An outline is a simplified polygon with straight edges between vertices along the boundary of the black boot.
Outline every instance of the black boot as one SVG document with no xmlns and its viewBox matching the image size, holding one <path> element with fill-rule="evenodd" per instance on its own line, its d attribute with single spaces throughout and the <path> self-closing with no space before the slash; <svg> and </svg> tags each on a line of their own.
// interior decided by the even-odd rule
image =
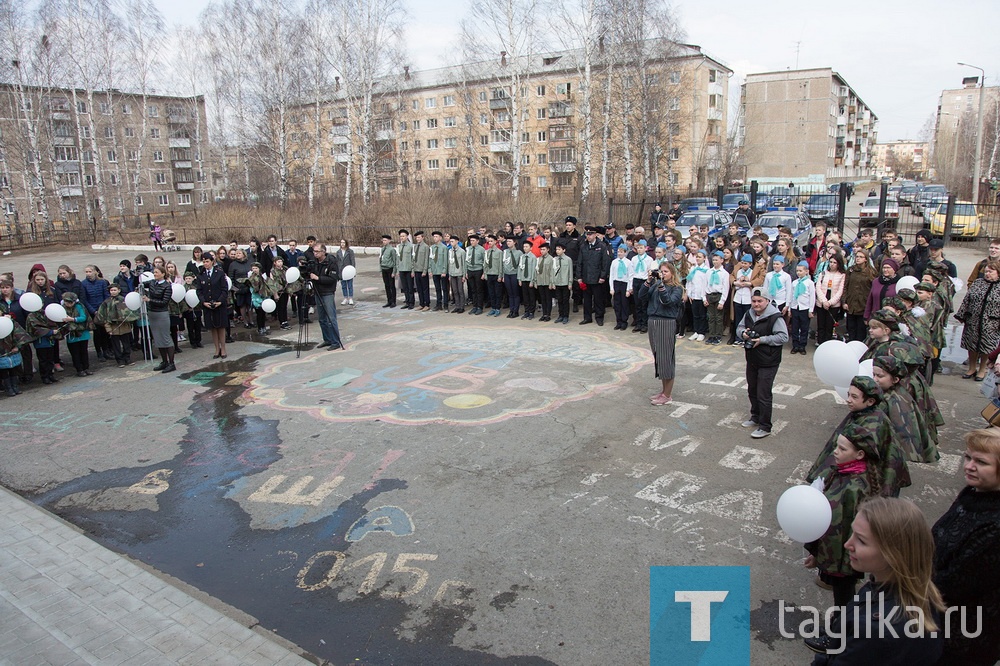
<svg viewBox="0 0 1000 666">
<path fill-rule="evenodd" d="M 158 349 L 161 359 L 161 363 L 153 367 L 153 371 L 162 372 L 169 364 L 167 360 L 167 353 L 165 349 Z"/>
<path fill-rule="evenodd" d="M 15 395 L 18 395 L 22 393 L 19 387 L 19 378 L 17 374 L 11 374 L 10 379 L 11 385 L 14 391 Z"/>
<path fill-rule="evenodd" d="M 9 375 L 4 378 L 3 383 L 5 391 L 8 396 L 13 397 L 17 395 L 16 391 L 15 391 L 13 386 L 11 377 Z"/>
</svg>

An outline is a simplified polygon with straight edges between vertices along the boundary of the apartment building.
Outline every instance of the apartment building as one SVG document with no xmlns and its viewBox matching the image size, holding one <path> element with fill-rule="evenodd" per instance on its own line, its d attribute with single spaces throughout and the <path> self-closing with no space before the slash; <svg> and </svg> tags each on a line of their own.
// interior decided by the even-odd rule
<svg viewBox="0 0 1000 666">
<path fill-rule="evenodd" d="M 0 203 L 7 230 L 40 231 L 46 228 L 69 228 L 96 223 L 112 227 L 172 213 L 185 213 L 211 201 L 204 98 L 130 94 L 115 90 L 90 91 L 75 89 L 27 87 L 0 83 Z"/>
<path fill-rule="evenodd" d="M 984 134 L 990 138 L 989 120 L 1000 106 L 1000 87 L 995 86 L 979 88 L 979 76 L 963 77 L 963 88 L 944 90 L 940 94 L 935 125 L 934 148 L 937 176 L 956 186 L 962 178 L 971 178 L 973 167 L 980 98 L 984 94 Z M 983 151 L 984 165 L 989 159 L 991 144 L 985 143 Z"/>
<path fill-rule="evenodd" d="M 748 177 L 764 183 L 784 184 L 790 181 L 821 184 L 845 180 L 861 180 L 871 177 L 873 166 L 872 146 L 876 143 L 877 117 L 844 78 L 830 68 L 819 68 L 750 74 L 741 88 L 741 153 L 747 168 Z"/>
<path fill-rule="evenodd" d="M 370 137 L 376 189 L 420 188 L 511 189 L 513 177 L 519 178 L 519 193 L 542 192 L 556 195 L 579 196 L 585 168 L 589 166 L 591 195 L 660 193 L 664 196 L 691 188 L 714 187 L 727 120 L 728 79 L 732 71 L 694 46 L 663 42 L 647 50 L 643 63 L 599 56 L 593 63 L 588 104 L 582 53 L 573 49 L 513 59 L 501 52 L 495 60 L 422 71 L 405 71 L 380 85 Z M 314 172 L 319 192 L 330 194 L 344 187 L 347 168 L 351 168 L 355 188 L 359 178 L 360 128 L 345 84 L 322 102 L 318 169 Z M 302 194 L 313 163 L 315 131 L 309 126 L 315 119 L 307 106 L 292 114 L 294 130 L 290 142 L 293 196 Z M 588 112 L 593 140 L 588 161 L 584 137 Z"/>
<path fill-rule="evenodd" d="M 930 148 L 928 142 L 905 140 L 893 142 L 876 144 L 873 148 L 873 155 L 874 175 L 879 178 L 886 176 L 896 178 L 924 179 L 928 176 Z"/>
</svg>

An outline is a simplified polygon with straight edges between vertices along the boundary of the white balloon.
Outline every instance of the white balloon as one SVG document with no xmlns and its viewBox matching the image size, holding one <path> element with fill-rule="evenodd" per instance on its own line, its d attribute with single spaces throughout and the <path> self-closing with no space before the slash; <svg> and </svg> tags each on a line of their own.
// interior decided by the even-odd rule
<svg viewBox="0 0 1000 666">
<path fill-rule="evenodd" d="M 862 341 L 858 340 L 853 340 L 847 343 L 848 348 L 854 352 L 856 359 L 860 361 L 860 358 L 866 353 L 868 349 L 866 344 Z"/>
<path fill-rule="evenodd" d="M 818 347 L 813 357 L 814 368 L 820 380 L 834 386 L 841 386 L 848 385 L 853 377 L 857 375 L 858 361 L 853 350 L 848 347 L 847 343 L 837 340 L 829 340 Z"/>
<path fill-rule="evenodd" d="M 848 397 L 849 386 L 836 386 L 835 389 L 837 395 L 846 401 Z"/>
<path fill-rule="evenodd" d="M 66 309 L 59 303 L 51 303 L 45 307 L 45 315 L 50 321 L 60 323 L 68 316 Z"/>
<path fill-rule="evenodd" d="M 227 284 L 227 291 L 231 291 L 233 288 L 233 283 L 232 279 L 228 276 L 225 276 L 225 277 Z"/>
<path fill-rule="evenodd" d="M 43 301 L 39 295 L 32 292 L 25 292 L 20 296 L 19 301 L 21 308 L 27 312 L 35 312 L 42 309 L 43 305 Z"/>
<path fill-rule="evenodd" d="M 290 267 L 286 272 L 285 276 L 288 283 L 292 283 L 298 281 L 301 275 L 300 270 L 296 267 Z"/>
<path fill-rule="evenodd" d="M 341 276 L 343 280 L 349 280 L 353 279 L 356 275 L 356 267 L 348 265 L 343 268 Z"/>
<path fill-rule="evenodd" d="M 267 298 L 262 301 L 261 306 L 262 310 L 266 313 L 273 313 L 276 309 L 276 303 L 272 298 Z"/>
<path fill-rule="evenodd" d="M 141 274 L 140 279 L 141 282 L 146 282 L 151 281 L 155 279 L 154 274 L 150 271 L 146 271 Z"/>
<path fill-rule="evenodd" d="M 860 362 L 858 371 L 857 375 L 873 378 L 873 359 L 868 359 Z"/>
<path fill-rule="evenodd" d="M 141 305 L 141 298 L 138 292 L 131 292 L 126 295 L 124 299 L 125 305 L 129 308 L 133 310 L 138 310 Z"/>
<path fill-rule="evenodd" d="M 187 291 L 184 297 L 185 302 L 192 308 L 196 307 L 200 303 L 199 298 L 196 290 L 192 289 Z"/>
<path fill-rule="evenodd" d="M 14 328 L 14 324 L 13 320 L 9 317 L 3 316 L 5 317 L 0 317 L 0 338 L 5 338 L 13 332 Z"/>
<path fill-rule="evenodd" d="M 179 303 L 184 299 L 186 294 L 186 290 L 184 286 L 176 283 L 171 286 L 172 291 L 171 298 L 174 302 Z"/>
<path fill-rule="evenodd" d="M 815 541 L 824 535 L 830 527 L 832 516 L 832 510 L 828 499 L 817 489 L 803 484 L 787 489 L 778 500 L 776 512 L 779 525 L 791 539 L 803 543 Z"/>
<path fill-rule="evenodd" d="M 921 281 L 917 277 L 911 276 L 903 276 L 897 281 L 896 286 L 896 292 L 906 288 L 911 289 L 915 289 L 916 285 Z"/>
<path fill-rule="evenodd" d="M 964 281 L 960 278 L 954 277 L 950 278 L 954 285 L 956 292 L 961 291 L 964 286 Z"/>
</svg>

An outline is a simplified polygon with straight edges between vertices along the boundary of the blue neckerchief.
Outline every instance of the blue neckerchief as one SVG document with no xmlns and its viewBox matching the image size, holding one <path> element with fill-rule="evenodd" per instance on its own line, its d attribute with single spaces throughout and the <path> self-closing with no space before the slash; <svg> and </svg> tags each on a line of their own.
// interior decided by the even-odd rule
<svg viewBox="0 0 1000 666">
<path fill-rule="evenodd" d="M 721 278 L 720 273 L 723 269 L 716 269 L 714 268 L 710 271 L 709 284 L 710 287 L 717 285 L 721 285 Z"/>
<path fill-rule="evenodd" d="M 793 300 L 797 302 L 800 296 L 802 296 L 806 291 L 806 283 L 808 276 L 797 279 L 795 282 L 795 286 Z"/>
<path fill-rule="evenodd" d="M 771 275 L 770 284 L 770 294 L 774 299 L 777 295 L 782 288 L 782 284 L 781 277 L 783 271 L 773 271 Z"/>
<path fill-rule="evenodd" d="M 627 275 L 627 269 L 624 260 L 619 260 L 618 273 L 618 278 L 623 281 Z"/>
</svg>

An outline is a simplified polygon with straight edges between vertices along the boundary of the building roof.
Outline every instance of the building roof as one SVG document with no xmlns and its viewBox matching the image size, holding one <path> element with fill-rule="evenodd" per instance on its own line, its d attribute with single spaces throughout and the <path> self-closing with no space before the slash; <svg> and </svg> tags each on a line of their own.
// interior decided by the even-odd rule
<svg viewBox="0 0 1000 666">
<path fill-rule="evenodd" d="M 748 74 L 746 78 L 746 83 L 751 83 L 751 77 L 760 77 L 776 75 L 785 75 L 785 79 L 791 79 L 812 78 L 818 76 L 830 76 L 839 81 L 841 85 L 847 86 L 861 104 L 863 104 L 871 113 L 873 121 L 877 121 L 879 119 L 870 106 L 866 104 L 854 88 L 837 72 L 830 67 L 823 68 L 814 68 L 794 70 L 782 70 Z"/>
</svg>

